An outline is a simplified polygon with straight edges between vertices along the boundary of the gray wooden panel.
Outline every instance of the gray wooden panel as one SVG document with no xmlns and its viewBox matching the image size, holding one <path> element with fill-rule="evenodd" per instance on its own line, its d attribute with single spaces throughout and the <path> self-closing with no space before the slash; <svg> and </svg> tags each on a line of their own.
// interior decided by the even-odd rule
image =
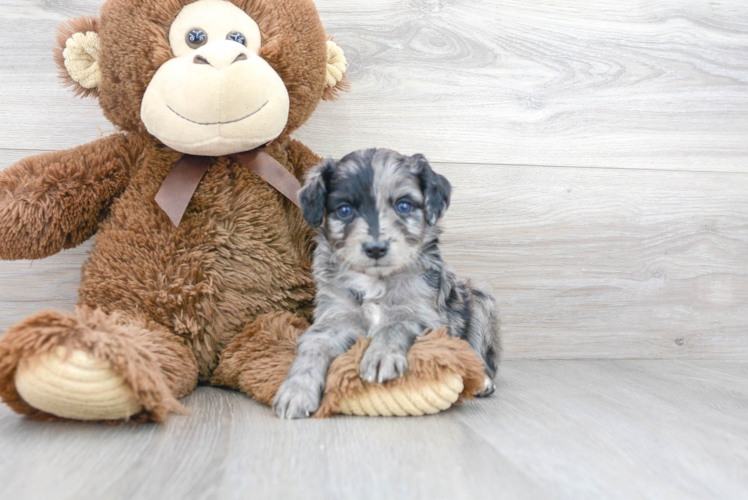
<svg viewBox="0 0 748 500">
<path fill-rule="evenodd" d="M 636 3 L 602 0 L 560 4 L 552 0 L 459 1 L 319 0 L 318 5 L 327 28 L 348 52 L 353 92 L 335 103 L 324 103 L 299 136 L 322 155 L 340 155 L 361 147 L 379 146 L 420 151 L 441 162 L 456 162 L 738 171 L 748 172 L 748 4 L 743 0 L 725 0 L 720 2 L 664 0 Z M 0 19 L 5 29 L 0 45 L 0 115 L 14 126 L 0 128 L 0 149 L 61 149 L 84 143 L 112 130 L 93 100 L 77 101 L 58 85 L 49 48 L 53 43 L 55 24 L 73 15 L 97 13 L 101 0 L 0 0 Z"/>
<path fill-rule="evenodd" d="M 434 164 L 454 185 L 453 203 L 444 221 L 446 232 L 442 239 L 445 258 L 462 274 L 491 284 L 500 304 L 506 359 L 635 358 L 748 359 L 748 196 L 748 174 Z M 80 268 L 90 243 L 80 248 L 37 262 L 0 262 L 0 332 L 37 310 L 49 308 L 71 309 L 75 303 Z"/>
<path fill-rule="evenodd" d="M 641 361 L 512 361 L 501 366 L 497 394 L 490 399 L 472 402 L 435 416 L 403 419 L 340 417 L 322 421 L 280 421 L 265 407 L 236 392 L 203 387 L 183 401 L 193 414 L 171 418 L 165 425 L 109 426 L 29 422 L 0 405 L 0 480 L 5 498 L 49 499 L 213 498 L 400 499 L 552 498 L 559 499 L 735 499 L 748 497 L 748 421 L 748 363 Z"/>
<path fill-rule="evenodd" d="M 51 309 L 66 311 L 72 311 L 78 299 L 81 267 L 93 242 L 92 240 L 75 249 L 65 251 L 46 259 L 31 261 L 0 261 L 0 333 L 25 318 L 41 311 Z"/>
<path fill-rule="evenodd" d="M 47 151 L 34 151 L 28 150 L 6 149 L 0 149 L 0 170 L 1 170 L 26 157 L 31 156 L 36 154 L 40 154 Z"/>
<path fill-rule="evenodd" d="M 337 148 L 345 151 L 371 145 L 418 150 L 440 161 L 515 164 L 748 171 L 748 2 L 736 0 L 718 2 L 665 0 L 635 3 L 606 0 L 572 2 L 509 0 L 502 1 L 440 0 L 352 2 L 338 0 L 318 2 L 327 28 L 351 55 L 351 77 L 355 90 L 344 102 L 323 107 L 335 115 L 317 114 L 300 136 L 311 143 L 335 136 Z"/>
<path fill-rule="evenodd" d="M 748 359 L 748 177 L 744 174 L 464 165 L 437 166 L 454 183 L 453 205 L 445 218 L 444 255 L 462 274 L 491 282 L 500 304 L 507 358 L 719 358 Z"/>
</svg>

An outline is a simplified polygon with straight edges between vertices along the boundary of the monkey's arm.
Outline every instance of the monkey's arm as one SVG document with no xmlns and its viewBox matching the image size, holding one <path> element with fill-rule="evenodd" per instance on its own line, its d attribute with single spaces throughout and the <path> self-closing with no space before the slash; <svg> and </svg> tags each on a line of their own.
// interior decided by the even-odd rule
<svg viewBox="0 0 748 500">
<path fill-rule="evenodd" d="M 127 184 L 134 155 L 128 139 L 124 134 L 117 134 L 68 150 L 43 154 L 26 158 L 0 172 L 0 259 L 8 260 L 21 259 L 38 259 L 52 255 L 63 249 L 77 246 L 93 235 L 97 230 L 100 222 L 107 217 L 111 203 L 123 191 Z"/>
</svg>

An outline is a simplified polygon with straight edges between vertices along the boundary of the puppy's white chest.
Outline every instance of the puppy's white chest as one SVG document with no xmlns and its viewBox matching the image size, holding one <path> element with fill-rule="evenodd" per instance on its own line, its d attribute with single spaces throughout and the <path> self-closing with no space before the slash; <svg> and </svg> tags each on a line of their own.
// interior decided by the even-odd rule
<svg viewBox="0 0 748 500">
<path fill-rule="evenodd" d="M 351 286 L 360 293 L 361 299 L 361 310 L 368 324 L 370 329 L 375 327 L 384 322 L 386 315 L 385 307 L 379 301 L 385 297 L 387 291 L 385 283 L 375 277 L 361 274 L 357 274 L 351 281 Z"/>
<path fill-rule="evenodd" d="M 378 278 L 362 274 L 357 274 L 349 279 L 350 286 L 361 294 L 364 301 L 370 301 L 379 299 L 385 296 L 387 290 L 385 284 Z"/>
<path fill-rule="evenodd" d="M 370 328 L 374 328 L 381 324 L 384 320 L 385 316 L 385 311 L 384 307 L 380 304 L 376 302 L 365 301 L 362 305 L 362 309 L 364 316 L 369 324 Z"/>
</svg>

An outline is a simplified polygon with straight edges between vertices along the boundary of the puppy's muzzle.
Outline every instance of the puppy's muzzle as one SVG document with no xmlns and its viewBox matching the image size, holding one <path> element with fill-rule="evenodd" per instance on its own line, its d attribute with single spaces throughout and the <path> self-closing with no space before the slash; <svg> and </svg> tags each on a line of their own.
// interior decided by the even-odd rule
<svg viewBox="0 0 748 500">
<path fill-rule="evenodd" d="M 387 241 L 380 241 L 372 243 L 363 243 L 363 250 L 367 257 L 374 259 L 378 259 L 384 257 L 387 253 L 389 249 L 389 245 Z"/>
</svg>

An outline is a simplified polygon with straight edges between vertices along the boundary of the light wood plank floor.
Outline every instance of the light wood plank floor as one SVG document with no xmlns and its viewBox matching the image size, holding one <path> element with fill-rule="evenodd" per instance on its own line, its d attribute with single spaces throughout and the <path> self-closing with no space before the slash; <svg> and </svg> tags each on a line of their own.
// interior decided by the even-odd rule
<svg viewBox="0 0 748 500">
<path fill-rule="evenodd" d="M 389 419 L 338 417 L 329 420 L 279 421 L 269 409 L 236 392 L 204 387 L 185 400 L 193 415 L 171 418 L 166 425 L 114 426 L 32 423 L 0 407 L 0 482 L 3 498 L 59 500 L 160 498 L 220 499 L 437 499 L 526 498 L 549 499 L 748 499 L 748 363 L 692 361 L 610 361 L 508 361 L 502 366 L 497 394 L 489 399 L 472 402 L 432 417 Z"/>
</svg>

